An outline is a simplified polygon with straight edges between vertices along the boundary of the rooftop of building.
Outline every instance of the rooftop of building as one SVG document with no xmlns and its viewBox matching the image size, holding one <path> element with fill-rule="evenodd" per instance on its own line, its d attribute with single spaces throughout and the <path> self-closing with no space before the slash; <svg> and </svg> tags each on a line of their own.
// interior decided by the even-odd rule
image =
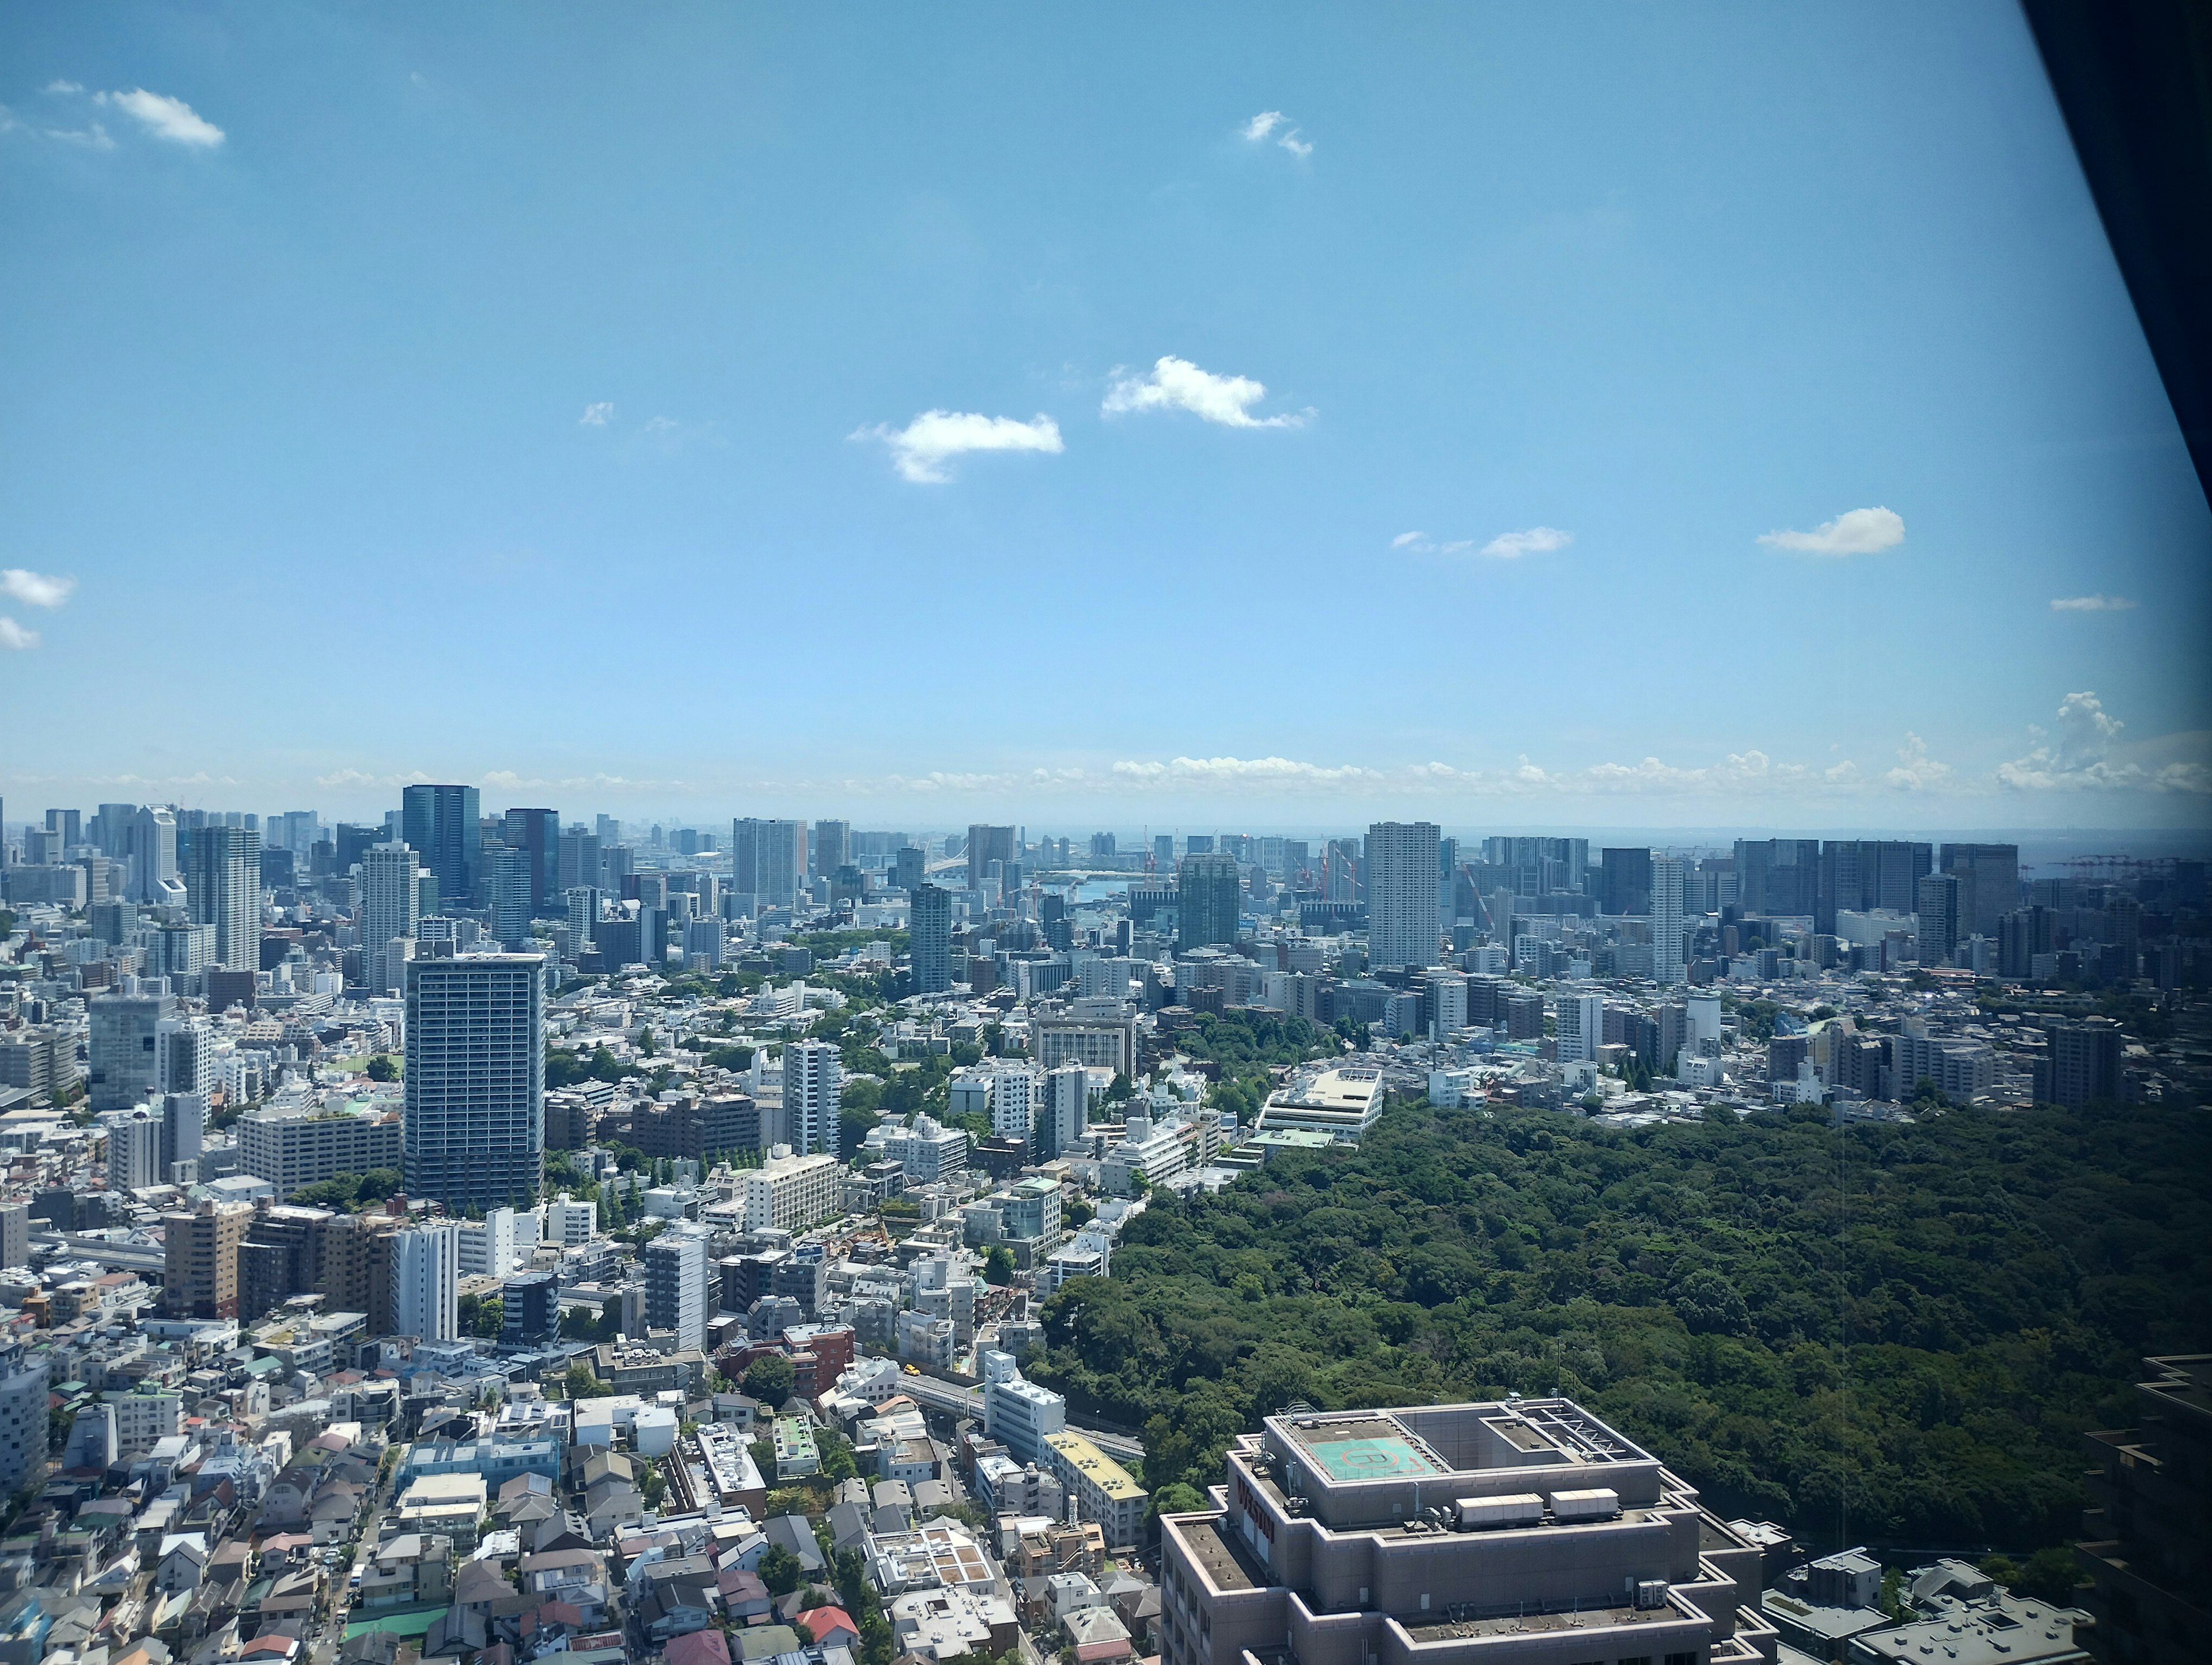
<svg viewBox="0 0 2212 1665">
<path fill-rule="evenodd" d="M 1045 1435 L 1045 1442 L 1113 1501 L 1141 1500 L 1146 1494 L 1120 1465 L 1106 1455 L 1089 1440 L 1078 1433 L 1063 1431 Z"/>
</svg>

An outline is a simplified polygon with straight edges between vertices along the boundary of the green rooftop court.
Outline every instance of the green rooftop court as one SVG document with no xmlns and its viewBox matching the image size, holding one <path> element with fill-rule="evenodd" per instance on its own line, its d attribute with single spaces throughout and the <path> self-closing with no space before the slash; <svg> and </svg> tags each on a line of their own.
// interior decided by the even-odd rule
<svg viewBox="0 0 2212 1665">
<path fill-rule="evenodd" d="M 1394 1432 L 1365 1437 L 1322 1439 L 1305 1443 L 1305 1449 L 1331 1480 L 1341 1483 L 1443 1475 L 1449 1471 L 1403 1435 Z"/>
<path fill-rule="evenodd" d="M 358 1636 L 374 1632 L 386 1632 L 404 1638 L 422 1638 L 449 1609 L 446 1607 L 434 1607 L 383 1615 L 348 1623 L 344 1628 L 343 1639 L 349 1640 Z"/>
</svg>

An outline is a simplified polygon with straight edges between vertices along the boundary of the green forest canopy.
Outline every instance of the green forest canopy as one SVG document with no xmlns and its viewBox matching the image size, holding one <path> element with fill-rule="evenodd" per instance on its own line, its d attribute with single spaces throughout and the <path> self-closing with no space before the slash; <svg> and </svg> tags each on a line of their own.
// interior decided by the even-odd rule
<svg viewBox="0 0 2212 1665">
<path fill-rule="evenodd" d="M 1146 1430 L 1147 1484 L 1193 1507 L 1231 1436 L 1295 1399 L 1328 1407 L 1561 1393 L 1583 1401 L 1685 1474 L 1723 1514 L 1775 1517 L 1809 1542 L 2025 1550 L 2079 1534 L 2082 1430 L 2124 1425 L 2141 1354 L 2203 1348 L 2212 1328 L 2212 1228 L 2205 1111 L 2159 1105 L 1948 1113 L 1914 1125 L 1830 1128 L 1818 1112 L 1765 1113 L 1623 1133 L 1536 1109 L 1443 1110 L 1400 1103 L 1358 1149 L 1287 1156 L 1216 1195 L 1156 1200 L 1126 1231 L 1109 1279 L 1072 1280 L 1046 1306 L 1046 1348 L 1030 1370 L 1096 1414 Z"/>
</svg>

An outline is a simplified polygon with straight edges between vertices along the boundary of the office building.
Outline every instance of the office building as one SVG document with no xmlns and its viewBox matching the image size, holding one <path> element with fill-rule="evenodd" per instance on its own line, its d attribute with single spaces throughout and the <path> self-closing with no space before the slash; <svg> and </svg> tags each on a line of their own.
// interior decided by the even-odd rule
<svg viewBox="0 0 2212 1665">
<path fill-rule="evenodd" d="M 1685 909 L 1690 864 L 1685 858 L 1656 855 L 1651 860 L 1651 896 L 1652 974 L 1654 981 L 1664 986 L 1681 982 L 1686 973 L 1686 935 L 1690 923 Z"/>
<path fill-rule="evenodd" d="M 546 1204 L 543 1242 L 562 1248 L 576 1248 L 598 1234 L 597 1202 L 592 1200 L 574 1200 L 565 1194 Z"/>
<path fill-rule="evenodd" d="M 1737 883 L 1739 907 L 1747 915 L 1814 917 L 1817 911 L 1820 874 L 1819 840 L 1771 839 L 1759 841 L 1737 840 L 1734 844 L 1733 871 Z"/>
<path fill-rule="evenodd" d="M 914 993 L 937 994 L 948 990 L 951 983 L 951 892 L 928 883 L 918 883 L 910 892 L 910 950 Z"/>
<path fill-rule="evenodd" d="M 165 1260 L 164 1300 L 169 1316 L 182 1318 L 234 1319 L 239 1317 L 238 1261 L 240 1249 L 255 1211 L 250 1203 L 222 1203 L 209 1200 L 191 1209 L 162 1216 Z"/>
<path fill-rule="evenodd" d="M 1899 841 L 1829 841 L 1823 843 L 1814 914 L 1816 933 L 1835 934 L 1837 914 L 1880 909 L 1901 914 L 1916 911 L 1918 881 L 1931 871 L 1931 844 Z"/>
<path fill-rule="evenodd" d="M 420 784 L 403 787 L 399 838 L 418 855 L 422 866 L 437 882 L 441 904 L 459 908 L 477 904 L 482 896 L 481 845 L 482 838 L 478 789 L 467 786 Z"/>
<path fill-rule="evenodd" d="M 965 849 L 969 890 L 979 892 L 994 861 L 1001 864 L 1002 870 L 1012 867 L 1018 860 L 1016 827 L 973 823 L 968 827 Z"/>
<path fill-rule="evenodd" d="M 926 880 L 927 851 L 918 847 L 908 844 L 900 848 L 894 853 L 892 882 L 896 887 L 912 895 Z"/>
<path fill-rule="evenodd" d="M 732 821 L 732 887 L 749 914 L 764 907 L 788 907 L 793 904 L 806 876 L 807 831 L 805 821 L 748 818 Z"/>
<path fill-rule="evenodd" d="M 708 1235 L 696 1222 L 678 1221 L 672 1224 L 646 1244 L 642 1252 L 646 1298 L 646 1320 L 648 1329 L 673 1331 L 677 1350 L 704 1349 L 707 1344 L 707 1322 L 710 1313 Z"/>
<path fill-rule="evenodd" d="M 1929 873 L 1917 882 L 1916 902 L 1917 952 L 1921 964 L 1933 966 L 1950 964 L 1960 939 L 1960 880 L 1952 873 Z"/>
<path fill-rule="evenodd" d="M 192 921 L 214 927 L 214 965 L 233 970 L 259 970 L 260 908 L 259 834 L 241 828 L 209 826 L 196 829 L 191 837 L 186 881 L 187 903 Z"/>
<path fill-rule="evenodd" d="M 88 1066 L 87 1082 L 89 1107 L 94 1112 L 129 1110 L 159 1090 L 158 1030 L 161 1021 L 173 1014 L 174 1004 L 167 996 L 108 994 L 87 1001 Z"/>
<path fill-rule="evenodd" d="M 844 820 L 826 819 L 815 822 L 811 843 L 810 877 L 830 878 L 841 867 L 853 862 L 851 823 Z"/>
<path fill-rule="evenodd" d="M 525 951 L 530 945 L 532 908 L 531 888 L 532 881 L 529 853 L 501 844 L 490 847 L 483 852 L 490 917 L 490 933 L 494 940 L 510 952 Z"/>
<path fill-rule="evenodd" d="M 1185 854 L 1178 868 L 1178 947 L 1186 950 L 1235 943 L 1243 901 L 1236 859 L 1223 854 Z"/>
<path fill-rule="evenodd" d="M 441 1221 L 397 1230 L 391 1240 L 392 1333 L 428 1341 L 453 1340 L 459 1334 L 458 1285 L 460 1273 L 459 1227 L 454 1222 Z"/>
<path fill-rule="evenodd" d="M 556 865 L 556 886 L 563 896 L 580 887 L 595 890 L 599 887 L 601 867 L 599 839 L 578 824 L 567 829 L 560 836 Z"/>
<path fill-rule="evenodd" d="M 682 942 L 685 969 L 720 970 L 726 951 L 727 929 L 726 922 L 718 917 L 708 915 L 689 920 L 684 924 Z"/>
<path fill-rule="evenodd" d="M 1071 1016 L 1056 1013 L 1032 1017 L 1032 1045 L 1038 1066 L 1048 1072 L 1072 1063 L 1104 1069 L 1134 1079 L 1138 1072 L 1138 1039 L 1135 1016 L 1099 1017 Z"/>
<path fill-rule="evenodd" d="M 759 1168 L 747 1170 L 744 1176 L 747 1230 L 757 1232 L 765 1228 L 799 1231 L 836 1212 L 841 1200 L 841 1164 L 834 1153 L 797 1153 L 779 1146 Z"/>
<path fill-rule="evenodd" d="M 834 1153 L 839 1150 L 839 1116 L 842 1067 L 838 1048 L 823 1042 L 802 1041 L 787 1043 L 783 1053 L 785 1123 L 790 1145 L 800 1154 L 824 1152 Z"/>
<path fill-rule="evenodd" d="M 453 1210 L 535 1204 L 544 1182 L 543 958 L 534 954 L 453 955 L 441 943 L 434 952 L 406 963 L 404 1171 L 409 1194 L 439 1200 Z"/>
<path fill-rule="evenodd" d="M 1369 960 L 1376 967 L 1414 967 L 1435 964 L 1440 957 L 1437 899 L 1440 835 L 1433 823 L 1384 823 L 1370 825 L 1365 847 L 1369 914 Z"/>
<path fill-rule="evenodd" d="M 21 1200 L 0 1201 L 0 1269 L 27 1267 L 29 1262 L 29 1202 Z"/>
<path fill-rule="evenodd" d="M 128 878 L 125 887 L 127 899 L 143 905 L 178 908 L 187 906 L 186 891 L 179 873 L 176 822 L 172 811 L 149 805 L 134 811 L 127 831 Z M 125 853 L 110 850 L 111 856 Z"/>
<path fill-rule="evenodd" d="M 518 1215 L 512 1208 L 501 1207 L 487 1210 L 481 1219 L 463 1220 L 459 1226 L 459 1273 L 462 1277 L 483 1276 L 503 1277 L 515 1269 L 519 1252 Z"/>
<path fill-rule="evenodd" d="M 1978 934 L 1995 940 L 1999 935 L 2002 920 L 2020 906 L 2019 856 L 2016 844 L 1946 843 L 1940 848 L 1940 870 L 1958 879 L 1958 937 L 1961 940 Z"/>
<path fill-rule="evenodd" d="M 1413 1665 L 1577 1665 L 1577 1662 L 1746 1662 L 1775 1656 L 1773 1629 L 1757 1614 L 1763 1551 L 1701 1506 L 1696 1490 L 1571 1401 L 1538 1400 L 1330 1413 L 1296 1412 L 1263 1418 L 1261 1431 L 1239 1436 L 1226 1454 L 1226 1507 L 1162 1516 L 1162 1665 L 1234 1665 L 1245 1656 Z"/>
<path fill-rule="evenodd" d="M 394 940 L 415 939 L 420 919 L 416 854 L 404 842 L 383 842 L 362 852 L 360 861 L 357 918 L 365 986 L 386 993 L 398 986 L 390 976 L 385 957 Z"/>
<path fill-rule="evenodd" d="M 562 836 L 556 811 L 544 808 L 508 808 L 502 817 L 501 842 L 524 854 L 527 863 L 529 908 L 533 915 L 557 912 L 561 890 L 560 870 L 560 842 Z"/>
</svg>

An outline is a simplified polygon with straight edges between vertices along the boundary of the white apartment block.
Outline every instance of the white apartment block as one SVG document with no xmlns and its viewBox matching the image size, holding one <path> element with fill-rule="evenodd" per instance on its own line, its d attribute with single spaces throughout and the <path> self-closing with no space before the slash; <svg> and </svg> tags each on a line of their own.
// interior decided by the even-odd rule
<svg viewBox="0 0 2212 1665">
<path fill-rule="evenodd" d="M 776 1146 L 761 1168 L 746 1172 L 744 1195 L 747 1228 L 755 1231 L 766 1227 L 801 1230 L 838 1211 L 841 1204 L 842 1165 L 834 1155 L 821 1152 L 794 1155 L 789 1146 Z"/>
</svg>

